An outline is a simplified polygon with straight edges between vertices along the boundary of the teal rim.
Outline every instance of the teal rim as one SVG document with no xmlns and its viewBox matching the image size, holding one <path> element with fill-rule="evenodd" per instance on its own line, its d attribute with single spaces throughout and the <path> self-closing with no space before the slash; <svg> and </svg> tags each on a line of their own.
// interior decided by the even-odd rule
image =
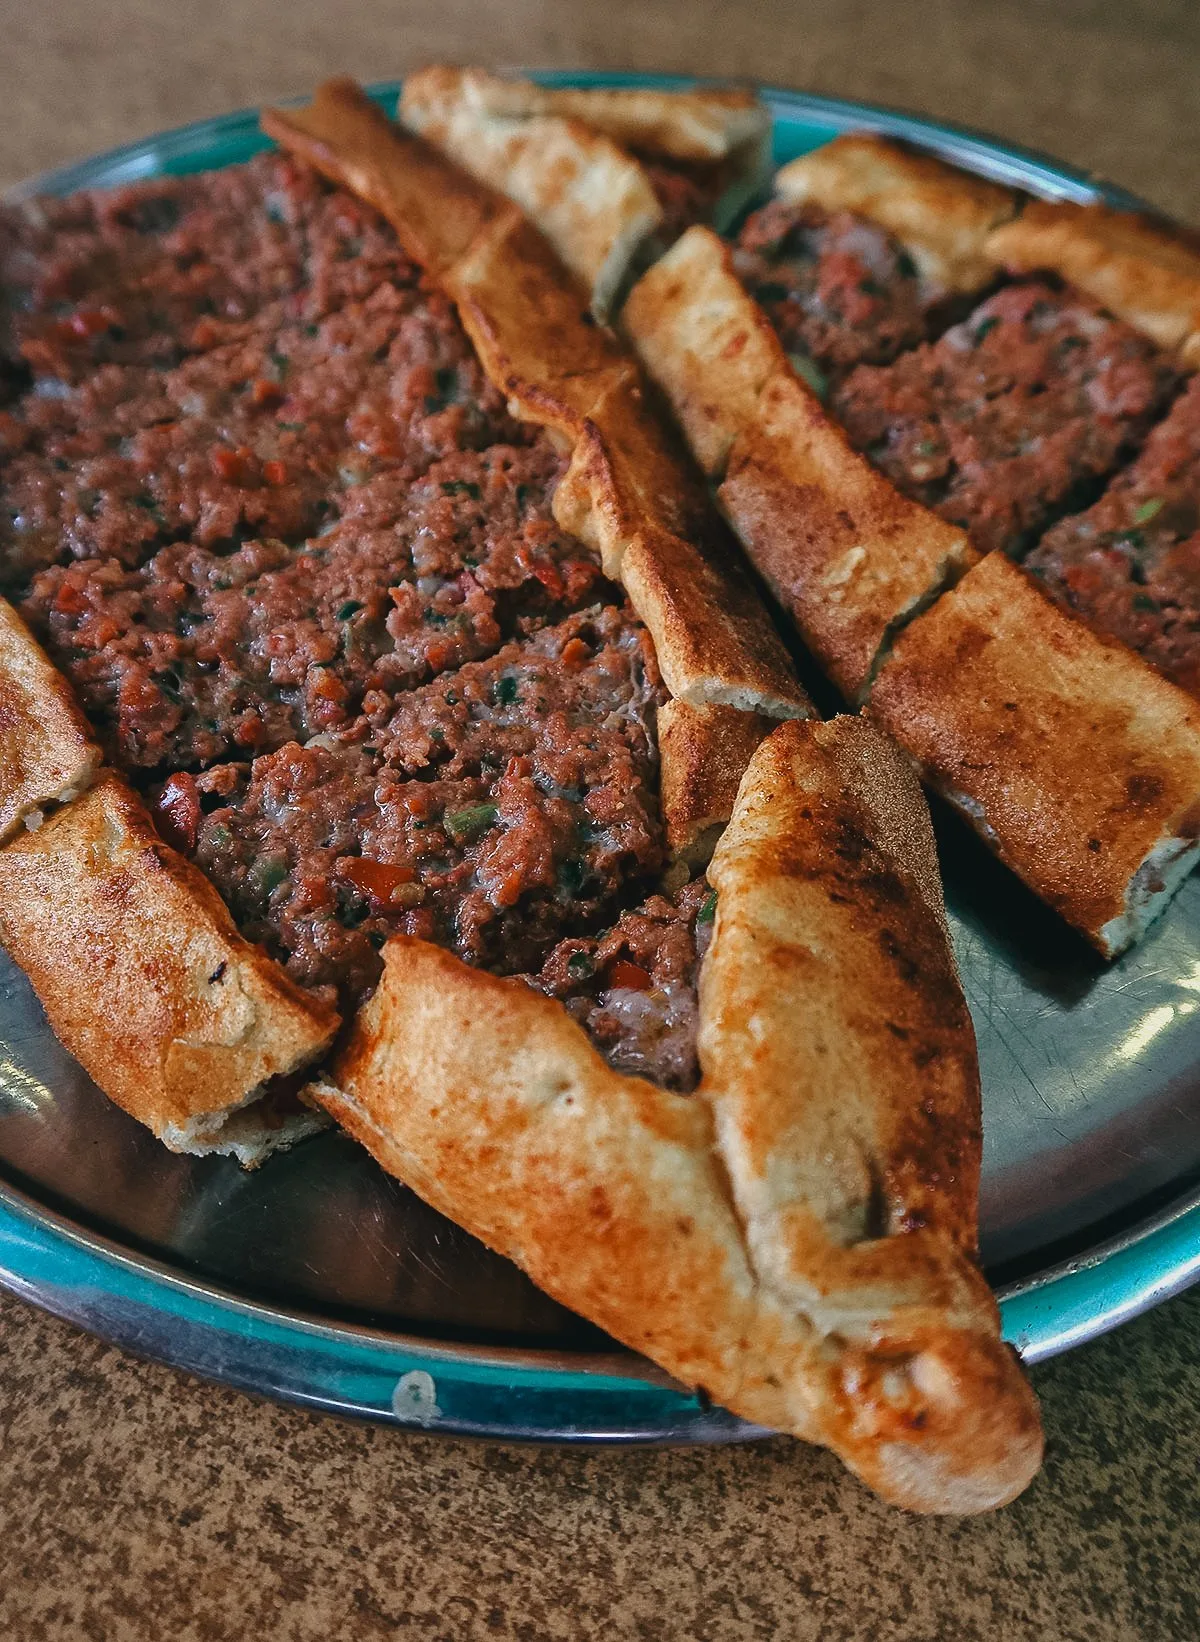
<svg viewBox="0 0 1200 1642">
<path fill-rule="evenodd" d="M 701 1442 L 743 1440 L 765 1434 L 677 1386 L 641 1359 L 619 1353 L 580 1360 L 537 1352 L 449 1346 L 278 1309 L 237 1296 L 82 1228 L 0 1181 L 0 1283 L 20 1296 L 138 1354 L 247 1390 L 343 1415 L 380 1419 L 410 1428 L 522 1440 L 590 1442 Z M 1200 1192 L 1087 1252 L 1000 1292 L 1004 1335 L 1029 1362 L 1037 1362 L 1101 1334 L 1200 1280 Z M 779 164 L 850 127 L 886 132 L 934 150 L 976 171 L 1045 195 L 1145 209 L 1134 196 L 1035 152 L 997 143 L 978 133 L 877 107 L 763 87 L 776 119 L 775 146 Z M 246 110 L 157 135 L 44 175 L 12 191 L 11 199 L 236 163 L 271 145 L 259 132 L 257 110 Z M 535 76 L 550 84 L 674 87 L 697 83 L 681 76 L 556 72 Z M 400 85 L 393 81 L 369 88 L 380 105 L 392 112 Z"/>
</svg>

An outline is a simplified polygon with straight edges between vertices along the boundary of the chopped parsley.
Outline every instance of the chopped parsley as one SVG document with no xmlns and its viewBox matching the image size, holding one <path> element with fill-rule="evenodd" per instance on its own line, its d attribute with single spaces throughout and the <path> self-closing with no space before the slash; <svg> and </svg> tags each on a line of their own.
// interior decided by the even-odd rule
<svg viewBox="0 0 1200 1642">
<path fill-rule="evenodd" d="M 360 601 L 352 600 L 347 600 L 337 610 L 336 617 L 337 621 L 347 621 L 365 607 Z"/>
<path fill-rule="evenodd" d="M 1165 504 L 1163 498 L 1151 498 L 1140 505 L 1133 514 L 1134 524 L 1141 525 L 1150 522 L 1160 513 Z"/>
<path fill-rule="evenodd" d="M 443 493 L 448 495 L 463 494 L 474 500 L 480 500 L 482 496 L 481 488 L 477 483 L 458 480 L 441 482 L 440 488 Z"/>
<path fill-rule="evenodd" d="M 511 704 L 517 700 L 519 691 L 517 679 L 508 673 L 497 678 L 492 687 L 492 695 L 495 703 L 503 705 Z"/>
<path fill-rule="evenodd" d="M 497 816 L 497 806 L 492 803 L 480 803 L 460 810 L 445 813 L 444 824 L 446 830 L 457 843 L 468 843 L 476 839 L 493 824 Z"/>
<path fill-rule="evenodd" d="M 701 904 L 696 915 L 696 924 L 706 924 L 714 921 L 717 902 L 717 897 L 715 891 L 710 891 Z"/>
</svg>

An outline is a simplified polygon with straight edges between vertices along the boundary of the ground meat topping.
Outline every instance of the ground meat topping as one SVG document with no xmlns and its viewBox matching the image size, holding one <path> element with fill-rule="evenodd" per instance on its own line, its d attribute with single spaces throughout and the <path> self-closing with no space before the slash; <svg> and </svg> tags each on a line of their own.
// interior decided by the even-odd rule
<svg viewBox="0 0 1200 1642">
<path fill-rule="evenodd" d="M 164 548 L 144 566 L 129 570 L 113 559 L 88 559 L 36 575 L 21 610 L 71 679 L 117 760 L 129 768 L 190 768 L 338 728 L 356 717 L 369 693 L 393 692 L 496 650 L 505 639 L 594 598 L 602 582 L 597 565 L 552 522 L 549 500 L 563 461 L 544 439 L 532 445 L 460 452 L 436 465 L 414 486 L 396 472 L 343 494 L 346 516 L 317 538 L 294 549 L 279 540 L 253 541 L 226 555 L 189 543 Z"/>
<path fill-rule="evenodd" d="M 661 869 L 663 850 L 655 792 L 654 707 L 662 693 L 644 632 L 618 609 L 585 612 L 419 689 L 373 703 L 374 714 L 338 735 L 287 745 L 247 766 L 220 765 L 200 776 L 174 775 L 158 796 L 164 824 L 212 878 L 245 931 L 279 956 L 302 985 L 341 987 L 345 1002 L 357 1001 L 379 975 L 378 947 L 396 930 L 440 941 L 468 960 L 505 973 L 535 968 L 565 931 L 592 928 L 617 911 L 614 900 Z"/>
<path fill-rule="evenodd" d="M 1102 498 L 1089 511 L 1058 523 L 1025 562 L 1055 597 L 1101 633 L 1124 641 L 1184 688 L 1200 696 L 1200 381 L 1197 377 L 1149 437 L 1140 456 L 1112 482 Z"/>
<path fill-rule="evenodd" d="M 1091 500 L 1107 474 L 1129 455 L 1177 383 L 1171 365 L 1147 340 L 1082 297 L 1034 281 L 1003 288 L 937 341 L 900 356 L 890 367 L 860 366 L 834 394 L 833 409 L 852 440 L 906 494 L 970 531 L 977 548 L 1021 553 L 1058 516 Z"/>
<path fill-rule="evenodd" d="M 598 937 L 565 939 L 554 948 L 538 974 L 525 977 L 531 984 L 562 1001 L 617 1070 L 644 1076 L 665 1087 L 690 1093 L 699 1079 L 696 1043 L 698 1028 L 697 985 L 699 969 L 711 935 L 715 896 L 702 877 L 686 883 L 672 898 L 654 894 L 636 910 L 623 912 L 615 925 Z"/>
<path fill-rule="evenodd" d="M 362 300 L 383 281 L 413 285 L 418 277 L 382 218 L 353 197 L 325 185 L 314 173 L 283 155 L 269 154 L 237 167 L 187 177 L 159 178 L 114 190 L 83 193 L 62 199 L 40 198 L 0 209 L 0 351 L 37 375 L 77 381 L 103 363 L 175 365 L 189 353 L 206 351 L 259 320 L 274 327 L 288 319 L 316 320 L 348 301 Z"/>
<path fill-rule="evenodd" d="M 823 391 L 827 374 L 838 378 L 863 362 L 883 364 L 924 340 L 927 333 L 927 301 L 911 257 L 882 227 L 845 211 L 830 215 L 815 207 L 777 199 L 748 217 L 734 245 L 734 265 L 748 292 L 763 308 L 789 354 L 797 355 L 814 386 Z"/>
</svg>

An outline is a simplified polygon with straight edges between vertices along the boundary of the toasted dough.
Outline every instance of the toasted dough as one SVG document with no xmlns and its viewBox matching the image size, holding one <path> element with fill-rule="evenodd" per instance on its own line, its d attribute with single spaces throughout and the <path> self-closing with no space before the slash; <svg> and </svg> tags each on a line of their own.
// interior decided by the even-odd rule
<svg viewBox="0 0 1200 1642">
<path fill-rule="evenodd" d="M 887 1498 L 916 1510 L 966 1512 L 1001 1504 L 1023 1488 L 1041 1457 L 1036 1406 L 1014 1358 L 1000 1342 L 996 1307 L 971 1257 L 979 1126 L 973 1040 L 940 920 L 927 818 L 910 773 L 868 726 L 841 721 L 779 727 L 754 756 L 714 867 L 722 888 L 701 997 L 703 1083 L 692 1098 L 613 1072 L 562 1008 L 518 982 L 496 979 L 423 942 L 398 937 L 385 948 L 385 976 L 316 1097 L 383 1163 L 438 1208 L 519 1264 L 547 1291 L 746 1418 L 829 1444 Z M 833 1047 L 830 1080 L 812 1088 L 812 1061 L 791 1055 L 786 1041 L 798 1021 Z M 930 1113 L 911 1119 L 913 1082 L 932 1064 Z M 846 940 L 851 957 L 833 985 L 825 959 Z M 878 806 L 863 796 L 883 774 L 894 789 Z M 841 1028 L 865 1032 L 860 1054 L 838 1043 Z M 901 847 L 921 856 L 916 874 L 892 852 Z M 939 1125 L 950 1116 L 959 1124 L 948 1141 Z M 760 1019 L 789 1029 L 763 1037 Z"/>
<path fill-rule="evenodd" d="M 657 731 L 661 762 L 661 800 L 667 840 L 673 856 L 697 870 L 707 864 L 718 837 L 731 816 L 742 776 L 757 746 L 773 730 L 774 720 L 726 706 L 693 706 L 671 699 L 658 710 Z"/>
<path fill-rule="evenodd" d="M 150 1128 L 170 1149 L 195 1153 L 230 1152 L 249 1164 L 320 1126 L 309 1109 L 284 1115 L 269 1104 L 254 1109 L 269 1079 L 303 1069 L 330 1046 L 339 1018 L 296 987 L 278 965 L 238 934 L 222 901 L 202 874 L 162 842 L 141 802 L 118 777 L 105 773 L 85 795 L 0 850 L 0 932 L 10 953 L 30 978 L 56 1034 L 111 1099 Z"/>
<path fill-rule="evenodd" d="M 671 402 L 695 455 L 711 478 L 722 479 L 717 499 L 754 564 L 796 623 L 804 641 L 850 701 L 860 702 L 895 633 L 962 573 L 975 558 L 965 533 L 905 498 L 856 451 L 791 366 L 766 318 L 736 277 L 728 248 L 709 230 L 695 227 L 637 284 L 626 305 L 624 323 L 648 368 Z"/>
<path fill-rule="evenodd" d="M 334 78 L 319 87 L 311 103 L 302 109 L 263 109 L 260 119 L 263 130 L 288 150 L 299 155 L 325 176 L 357 193 L 394 225 L 404 222 L 404 247 L 435 279 L 465 251 L 491 218 L 513 208 L 441 156 L 434 148 L 402 133 L 350 78 Z"/>
<path fill-rule="evenodd" d="M 960 809 L 1001 858 L 1109 958 L 1135 941 L 1165 905 L 1200 855 L 1200 706 L 1133 653 L 1101 639 L 1048 600 L 1027 575 L 999 553 L 986 558 L 900 635 L 874 686 L 867 710 L 917 761 L 930 783 Z"/>
<path fill-rule="evenodd" d="M 940 292 L 969 292 L 986 284 L 996 273 L 999 262 L 988 240 L 990 231 L 1016 214 L 1019 198 L 1012 190 L 977 177 L 934 157 L 866 133 L 848 133 L 782 166 L 775 178 L 776 191 L 782 198 L 816 205 L 828 211 L 850 210 L 878 222 L 908 248 L 924 281 Z"/>
<path fill-rule="evenodd" d="M 403 90 L 399 114 L 406 124 L 445 146 L 436 128 L 462 122 L 453 137 L 461 164 L 517 199 L 506 180 L 483 175 L 488 159 L 472 151 L 470 133 L 504 122 L 510 131 L 520 123 L 540 125 L 546 146 L 541 163 L 547 180 L 533 180 L 531 191 L 536 202 L 553 190 L 553 172 L 589 182 L 589 204 L 616 227 L 615 196 L 595 197 L 600 184 L 617 176 L 591 146 L 598 137 L 645 156 L 682 165 L 711 176 L 718 185 L 713 221 L 718 228 L 726 227 L 755 194 L 764 190 L 770 176 L 770 113 L 754 94 L 745 90 L 705 88 L 675 91 L 609 88 L 547 88 L 523 79 L 494 76 L 482 70 L 434 66 L 408 78 Z M 564 150 L 562 134 L 550 131 L 550 120 L 584 134 Z"/>
<path fill-rule="evenodd" d="M 804 642 L 848 700 L 858 706 L 898 632 L 979 558 L 965 532 L 901 495 L 848 441 L 806 384 L 790 373 L 773 378 L 760 395 L 757 416 L 734 444 L 718 500 L 750 557 L 781 605 L 790 613 Z"/>
<path fill-rule="evenodd" d="M 729 249 L 710 229 L 694 226 L 637 282 L 625 306 L 621 320 L 648 371 L 666 395 L 697 460 L 708 477 L 721 478 L 735 437 L 754 422 L 762 389 L 773 376 L 788 371 L 787 357 L 765 314 L 747 294 L 733 270 Z"/>
<path fill-rule="evenodd" d="M 0 843 L 22 826 L 37 827 L 47 806 L 68 801 L 90 785 L 99 766 L 101 756 L 69 688 L 10 604 L 0 597 Z"/>
<path fill-rule="evenodd" d="M 777 717 L 808 710 L 806 700 L 765 610 L 734 568 L 728 574 L 688 539 L 704 515 L 701 483 L 672 452 L 667 435 L 645 411 L 634 360 L 588 320 L 580 292 L 545 240 L 505 202 L 475 184 L 471 235 L 458 232 L 466 220 L 448 225 L 434 245 L 430 271 L 455 303 L 489 379 L 508 396 L 514 415 L 550 428 L 575 454 L 557 518 L 600 552 L 606 572 L 624 580 L 633 607 L 652 633 L 667 688 L 694 703 L 733 703 Z M 460 175 L 431 148 L 397 130 L 351 82 L 337 81 L 319 91 L 310 110 L 264 116 L 264 128 L 330 176 L 375 202 L 419 262 L 435 236 L 440 172 Z M 453 188 L 446 190 L 451 216 L 459 211 Z"/>
<path fill-rule="evenodd" d="M 987 239 L 987 252 L 997 263 L 1018 274 L 1042 269 L 1056 272 L 1166 349 L 1178 350 L 1187 366 L 1200 368 L 1200 242 L 1148 217 L 1101 206 L 1031 200 L 1016 219 L 996 228 Z"/>
<path fill-rule="evenodd" d="M 527 79 L 493 75 L 481 69 L 434 65 L 409 77 L 404 86 L 401 113 L 406 119 L 411 110 L 459 105 L 493 115 L 522 119 L 545 114 L 578 121 L 636 150 L 683 161 L 710 162 L 726 159 L 751 142 L 763 142 L 770 134 L 769 112 L 752 92 L 735 89 L 699 88 L 675 91 L 642 89 L 545 87 Z"/>
<path fill-rule="evenodd" d="M 489 109 L 486 98 L 472 94 L 481 79 L 477 72 L 431 68 L 409 78 L 404 88 L 398 116 L 408 128 L 426 138 L 479 180 L 510 197 L 535 224 L 590 293 L 591 310 L 600 321 L 607 319 L 630 267 L 645 244 L 662 226 L 663 211 L 642 166 L 610 139 L 578 121 L 548 114 L 500 113 Z"/>
</svg>

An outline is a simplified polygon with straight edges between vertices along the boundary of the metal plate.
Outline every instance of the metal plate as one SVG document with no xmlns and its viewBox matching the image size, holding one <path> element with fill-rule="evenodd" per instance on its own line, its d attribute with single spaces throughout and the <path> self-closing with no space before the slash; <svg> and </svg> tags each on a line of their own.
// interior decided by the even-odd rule
<svg viewBox="0 0 1200 1642">
<path fill-rule="evenodd" d="M 729 1440 L 755 1431 L 688 1395 L 542 1295 L 521 1274 L 421 1204 L 341 1135 L 321 1136 L 248 1176 L 229 1160 L 175 1158 L 104 1099 L 53 1037 L 23 977 L 0 953 L 0 1283 L 129 1347 L 257 1391 L 355 1414 L 481 1434 L 573 1440 Z M 1115 966 L 1104 967 L 948 816 L 937 817 L 956 947 L 979 1037 L 984 1089 L 983 1251 L 991 1278 L 1001 1287 L 1006 1332 L 1033 1360 L 1092 1336 L 1200 1276 L 1200 881 L 1191 881 L 1142 945 Z M 903 135 L 980 171 L 1042 193 L 1088 200 L 1099 186 L 1052 162 L 956 130 L 853 104 L 769 91 L 780 162 L 853 125 Z M 264 146 L 251 112 L 176 131 L 45 177 L 18 192 L 112 185 L 145 176 L 235 163 Z M 548 76 L 560 83 L 677 85 L 665 77 Z M 375 91 L 386 107 L 394 103 L 395 85 Z"/>
</svg>

